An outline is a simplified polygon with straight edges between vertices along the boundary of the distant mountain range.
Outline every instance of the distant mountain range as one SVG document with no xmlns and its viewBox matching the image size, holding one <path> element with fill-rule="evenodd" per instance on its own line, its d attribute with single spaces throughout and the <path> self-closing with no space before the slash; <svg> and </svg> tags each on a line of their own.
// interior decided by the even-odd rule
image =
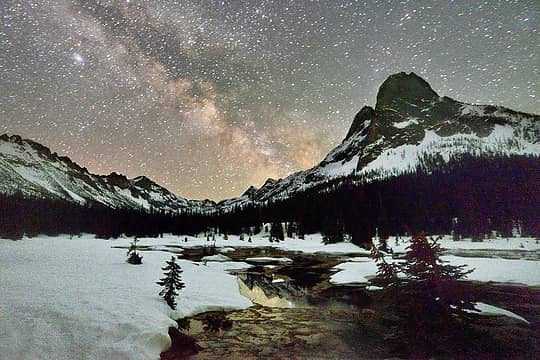
<svg viewBox="0 0 540 360">
<path fill-rule="evenodd" d="M 148 209 L 152 208 L 169 211 L 211 208 L 214 202 L 191 201 L 175 195 L 146 177 L 142 176 L 130 179 L 123 175 L 112 173 L 106 176 L 92 174 L 86 169 L 73 162 L 69 158 L 60 156 L 51 152 L 48 148 L 31 140 L 24 139 L 16 135 L 11 136 L 0 135 L 0 193 L 8 194 L 21 193 L 27 197 L 60 200 L 82 204 L 103 204 L 113 208 Z"/>
<path fill-rule="evenodd" d="M 465 104 L 447 97 L 440 97 L 427 82 L 415 74 L 400 73 L 390 76 L 380 87 L 375 108 L 365 106 L 355 117 L 350 129 L 342 143 L 335 148 L 315 167 L 292 174 L 281 180 L 268 179 L 261 188 L 250 187 L 242 196 L 220 202 L 187 200 L 172 193 L 146 177 L 137 177 L 133 179 L 114 173 L 106 176 L 92 174 L 66 157 L 59 156 L 44 146 L 16 135 L 11 136 L 5 135 L 0 136 L 0 193 L 8 194 L 21 193 L 27 197 L 61 200 L 82 204 L 100 203 L 115 208 L 147 209 L 151 208 L 170 211 L 187 210 L 206 213 L 215 210 L 227 211 L 236 207 L 285 199 L 296 193 L 342 178 L 353 178 L 360 182 L 366 183 L 414 172 L 419 165 L 427 159 L 448 162 L 451 158 L 464 154 L 480 157 L 524 155 L 540 156 L 540 116 L 516 111 L 497 106 Z"/>
</svg>

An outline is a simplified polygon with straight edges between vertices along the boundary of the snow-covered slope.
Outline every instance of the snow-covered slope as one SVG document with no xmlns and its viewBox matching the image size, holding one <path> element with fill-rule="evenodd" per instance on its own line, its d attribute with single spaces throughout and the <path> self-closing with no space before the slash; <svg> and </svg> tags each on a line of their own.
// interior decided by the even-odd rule
<svg viewBox="0 0 540 360">
<path fill-rule="evenodd" d="M 522 155 L 540 156 L 540 116 L 518 112 L 506 108 L 488 105 L 471 105 L 438 95 L 427 82 L 413 73 L 400 73 L 391 76 L 384 82 L 378 92 L 376 108 L 365 106 L 356 116 L 343 142 L 331 151 L 320 164 L 310 169 L 292 174 L 281 180 L 270 179 L 259 189 L 251 188 L 241 197 L 220 202 L 218 206 L 225 210 L 235 205 L 244 205 L 254 201 L 260 203 L 271 200 L 286 198 L 290 195 L 332 180 L 352 175 L 363 183 L 395 176 L 414 171 L 420 165 L 426 165 L 426 160 L 446 161 L 462 154 L 477 156 Z"/>
<path fill-rule="evenodd" d="M 144 176 L 129 179 L 124 176 L 115 173 L 105 176 L 91 174 L 87 169 L 81 167 L 66 157 L 59 156 L 40 144 L 17 136 L 1 135 L 0 140 L 0 193 L 7 194 L 20 193 L 29 197 L 70 201 L 81 204 L 100 203 L 115 208 L 119 208 L 175 210 L 182 209 L 205 209 L 214 204 L 200 201 L 189 201 L 173 194 Z"/>
</svg>

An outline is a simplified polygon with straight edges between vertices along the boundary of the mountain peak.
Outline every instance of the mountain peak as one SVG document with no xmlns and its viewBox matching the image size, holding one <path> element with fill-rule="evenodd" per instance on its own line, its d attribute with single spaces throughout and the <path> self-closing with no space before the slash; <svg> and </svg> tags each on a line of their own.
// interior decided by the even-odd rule
<svg viewBox="0 0 540 360">
<path fill-rule="evenodd" d="M 4 134 L 0 135 L 0 140 L 4 140 L 3 141 L 16 143 L 22 145 L 23 139 L 18 135 L 13 135 Z"/>
<path fill-rule="evenodd" d="M 244 196 L 252 196 L 256 193 L 257 189 L 256 187 L 252 186 L 251 186 L 241 195 Z"/>
<path fill-rule="evenodd" d="M 393 108 L 397 107 L 401 104 L 407 103 L 416 105 L 433 101 L 439 97 L 438 95 L 424 79 L 412 72 L 408 74 L 404 72 L 401 72 L 390 76 L 382 84 L 377 95 L 377 100 L 376 109 L 380 111 L 389 108 Z"/>
<path fill-rule="evenodd" d="M 153 187 L 151 186 L 157 185 L 156 183 L 147 177 L 145 176 L 139 176 L 137 177 L 136 177 L 131 180 L 133 185 L 135 185 L 145 189 L 149 190 Z"/>
<path fill-rule="evenodd" d="M 345 140 L 349 138 L 353 135 L 360 131 L 364 131 L 366 128 L 366 121 L 370 121 L 374 119 L 375 115 L 375 111 L 372 107 L 368 106 L 364 106 L 356 115 L 350 128 L 345 138 Z"/>
</svg>

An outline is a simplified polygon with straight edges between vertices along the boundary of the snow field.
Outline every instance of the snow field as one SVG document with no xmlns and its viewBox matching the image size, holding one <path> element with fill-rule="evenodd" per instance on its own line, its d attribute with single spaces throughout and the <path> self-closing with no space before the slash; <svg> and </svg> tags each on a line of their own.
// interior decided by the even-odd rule
<svg viewBox="0 0 540 360">
<path fill-rule="evenodd" d="M 164 251 L 182 252 L 180 247 L 209 246 L 215 243 L 203 237 L 165 235 L 161 238 L 141 238 L 138 245 L 160 251 L 141 251 L 143 264 L 139 266 L 126 264 L 126 249 L 117 247 L 127 247 L 133 238 L 110 240 L 95 239 L 93 235 L 71 238 L 67 236 L 50 237 L 42 236 L 18 241 L 0 240 L 0 359 L 41 359 L 45 357 L 57 359 L 156 359 L 171 344 L 167 333 L 169 326 L 176 326 L 174 319 L 211 310 L 247 308 L 253 304 L 241 294 L 236 277 L 228 274 L 226 270 L 248 268 L 248 263 L 230 261 L 224 254 L 210 257 L 199 263 L 179 259 L 185 286 L 177 299 L 179 311 L 171 311 L 158 294 L 160 289 L 156 282 L 163 276 L 161 268 L 173 254 Z M 306 235 L 305 240 L 289 238 L 278 243 L 270 243 L 264 235 L 252 236 L 252 243 L 230 234 L 227 241 L 218 235 L 215 242 L 218 252 L 231 253 L 239 247 L 272 247 L 292 251 L 356 256 L 336 266 L 330 281 L 335 284 L 365 283 L 377 272 L 374 262 L 367 256 L 370 252 L 350 243 L 324 245 L 320 234 Z M 540 286 L 540 261 L 463 257 L 447 255 L 442 258 L 456 265 L 466 264 L 476 270 L 467 276 L 471 280 L 505 282 Z M 482 243 L 467 241 L 454 242 L 446 235 L 441 242 L 442 247 L 449 249 L 538 251 L 540 246 L 531 238 L 493 239 Z M 398 252 L 403 252 L 411 239 L 399 238 L 397 246 L 393 237 L 387 243 Z M 492 307 L 483 312 L 496 312 Z M 271 261 L 260 257 L 258 261 Z"/>
<path fill-rule="evenodd" d="M 451 235 L 443 235 L 441 240 L 437 241 L 443 249 L 454 250 L 507 250 L 530 251 L 540 251 L 540 241 L 538 241 L 534 238 L 530 237 L 502 238 L 502 237 L 490 239 L 486 239 L 480 242 L 471 241 L 473 239 L 466 238 L 459 241 L 453 241 Z M 397 240 L 395 236 L 390 236 L 387 242 L 388 247 L 394 251 L 392 252 L 404 253 L 409 245 L 411 240 L 411 236 L 399 236 Z M 374 243 L 379 244 L 378 240 L 374 238 Z M 439 236 L 433 236 L 433 238 L 437 238 Z"/>
<path fill-rule="evenodd" d="M 180 260 L 186 288 L 181 291 L 177 301 L 179 311 L 171 311 L 166 304 L 158 295 L 160 288 L 156 283 L 162 276 L 161 266 L 173 254 L 160 252 L 143 252 L 143 265 L 130 265 L 125 262 L 127 252 L 123 249 L 111 249 L 111 245 L 120 242 L 94 239 L 88 235 L 81 238 L 54 237 L 41 237 L 16 241 L 0 240 L 0 358 L 13 359 L 41 359 L 45 357 L 53 359 L 158 359 L 160 353 L 170 346 L 168 328 L 177 324 L 172 319 L 210 310 L 246 308 L 253 304 L 239 293 L 236 277 L 227 274 L 225 270 L 247 267 L 246 263 L 222 262 L 213 262 L 206 265 Z"/>
</svg>

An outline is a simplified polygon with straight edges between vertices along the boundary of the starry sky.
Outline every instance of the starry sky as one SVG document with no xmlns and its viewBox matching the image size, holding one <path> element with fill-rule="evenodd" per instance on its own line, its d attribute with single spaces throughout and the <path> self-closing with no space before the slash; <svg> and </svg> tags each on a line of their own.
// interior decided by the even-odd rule
<svg viewBox="0 0 540 360">
<path fill-rule="evenodd" d="M 144 174 L 177 194 L 188 198 L 217 200 L 241 194 L 249 185 L 260 186 L 268 177 L 279 178 L 317 164 L 329 150 L 341 142 L 356 112 L 365 104 L 374 106 L 378 87 L 390 73 L 413 71 L 426 79 L 439 94 L 474 103 L 496 104 L 527 112 L 539 113 L 540 55 L 539 20 L 540 4 L 537 0 L 511 1 L 396 1 L 306 0 L 286 1 L 53 0 L 27 1 L 1 0 L 0 11 L 0 132 L 31 138 L 101 175 L 116 171 L 133 177 Z"/>
</svg>

